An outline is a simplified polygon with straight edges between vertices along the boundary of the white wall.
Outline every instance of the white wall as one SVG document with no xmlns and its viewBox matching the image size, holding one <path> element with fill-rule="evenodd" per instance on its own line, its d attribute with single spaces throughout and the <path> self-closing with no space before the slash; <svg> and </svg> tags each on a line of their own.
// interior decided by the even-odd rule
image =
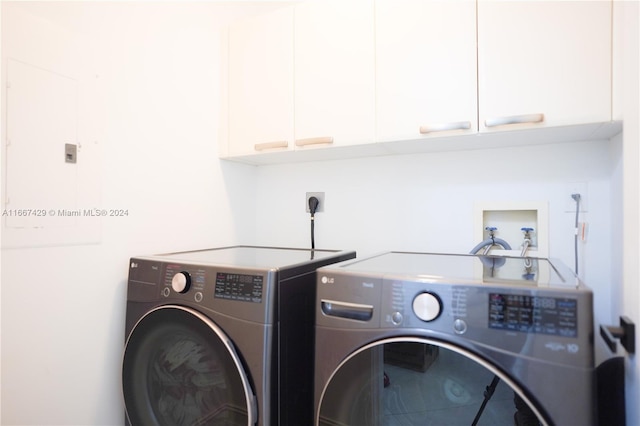
<svg viewBox="0 0 640 426">
<path fill-rule="evenodd" d="M 620 62 L 621 100 L 624 123 L 624 133 L 622 143 L 622 183 L 623 209 L 621 237 L 622 247 L 622 286 L 614 292 L 617 310 L 614 324 L 618 323 L 617 315 L 627 315 L 637 326 L 640 321 L 640 292 L 638 283 L 640 282 L 640 113 L 640 2 L 636 1 L 614 1 L 615 19 L 620 29 L 617 34 L 618 40 L 614 38 L 615 46 L 620 48 L 619 58 Z M 626 358 L 626 385 L 627 424 L 640 424 L 640 362 L 636 354 Z M 639 335 L 636 330 L 636 340 Z"/>
<path fill-rule="evenodd" d="M 315 215 L 316 247 L 355 249 L 360 256 L 388 250 L 451 252 L 468 253 L 480 240 L 474 239 L 474 204 L 489 201 L 543 202 L 548 204 L 549 218 L 550 256 L 559 258 L 572 268 L 574 264 L 573 244 L 575 213 L 566 211 L 566 185 L 571 182 L 588 182 L 588 212 L 582 214 L 581 219 L 589 223 L 588 241 L 580 246 L 580 275 L 596 292 L 596 313 L 607 322 L 611 314 L 610 277 L 611 227 L 610 186 L 612 167 L 609 142 L 589 142 L 488 150 L 379 157 L 361 159 L 264 166 L 257 169 L 257 199 L 260 207 L 256 227 L 257 242 L 263 244 L 306 246 L 310 245 L 309 216 L 304 211 L 305 191 L 325 191 L 325 211 Z M 508 241 L 514 248 L 520 245 L 522 241 Z"/>
<path fill-rule="evenodd" d="M 8 249 L 2 250 L 2 424 L 75 425 L 122 424 L 123 420 L 119 373 L 124 336 L 127 266 L 129 256 L 231 244 L 249 240 L 253 234 L 254 172 L 250 167 L 217 161 L 217 140 L 220 93 L 219 28 L 234 14 L 209 3 L 167 3 L 109 4 L 105 2 L 2 3 L 3 33 L 3 65 L 8 55 L 18 59 L 25 53 L 35 58 L 61 46 L 46 46 L 58 31 L 70 31 L 90 41 L 96 58 L 84 58 L 88 63 L 97 58 L 101 95 L 91 107 L 97 107 L 102 167 L 102 205 L 97 207 L 129 209 L 129 217 L 103 219 L 100 245 Z M 5 32 L 8 22 L 21 16 L 25 19 L 24 40 Z M 41 52 L 30 50 L 34 39 Z"/>
</svg>

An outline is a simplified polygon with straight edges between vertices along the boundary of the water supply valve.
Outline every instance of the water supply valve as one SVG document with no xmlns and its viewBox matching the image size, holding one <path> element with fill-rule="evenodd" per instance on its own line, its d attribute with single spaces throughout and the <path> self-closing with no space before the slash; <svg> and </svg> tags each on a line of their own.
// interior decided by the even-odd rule
<svg viewBox="0 0 640 426">
<path fill-rule="evenodd" d="M 529 237 L 530 232 L 534 231 L 534 228 L 526 227 L 521 228 L 521 230 L 525 233 L 525 237 Z"/>
<path fill-rule="evenodd" d="M 532 267 L 531 259 L 525 257 L 527 251 L 532 245 L 531 233 L 535 230 L 530 227 L 522 227 L 521 229 L 524 233 L 524 240 L 522 246 L 522 250 L 520 256 L 525 258 L 525 267 L 528 269 Z"/>
</svg>

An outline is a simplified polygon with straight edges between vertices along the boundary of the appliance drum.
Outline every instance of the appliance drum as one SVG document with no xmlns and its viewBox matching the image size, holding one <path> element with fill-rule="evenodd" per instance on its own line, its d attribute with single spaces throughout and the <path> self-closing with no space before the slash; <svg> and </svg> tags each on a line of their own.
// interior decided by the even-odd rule
<svg viewBox="0 0 640 426">
<path fill-rule="evenodd" d="M 322 393 L 316 417 L 316 426 L 354 425 L 424 425 L 428 424 L 449 425 L 545 424 L 544 417 L 516 383 L 497 368 L 482 358 L 460 347 L 444 342 L 418 337 L 394 337 L 380 340 L 362 347 L 348 356 L 332 374 Z"/>
<path fill-rule="evenodd" d="M 155 424 L 160 425 L 188 425 L 205 424 L 238 425 L 246 426 L 255 424 L 255 400 L 242 364 L 230 340 L 218 326 L 205 316 L 192 309 L 175 305 L 166 305 L 150 311 L 138 321 L 127 339 L 123 363 L 123 388 L 127 417 L 131 425 Z"/>
</svg>

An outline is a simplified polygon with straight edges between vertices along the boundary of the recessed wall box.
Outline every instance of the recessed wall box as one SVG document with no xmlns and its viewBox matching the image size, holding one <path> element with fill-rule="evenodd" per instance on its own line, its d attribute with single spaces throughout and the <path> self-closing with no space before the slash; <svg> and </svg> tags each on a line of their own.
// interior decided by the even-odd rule
<svg viewBox="0 0 640 426">
<path fill-rule="evenodd" d="M 495 236 L 504 240 L 511 246 L 512 250 L 493 250 L 489 253 L 516 256 L 521 256 L 525 235 L 523 228 L 531 228 L 530 235 L 531 242 L 527 249 L 526 254 L 535 257 L 548 257 L 549 253 L 548 232 L 548 206 L 546 202 L 481 202 L 475 204 L 474 223 L 474 240 L 477 244 L 488 237 L 486 227 L 497 227 Z"/>
</svg>

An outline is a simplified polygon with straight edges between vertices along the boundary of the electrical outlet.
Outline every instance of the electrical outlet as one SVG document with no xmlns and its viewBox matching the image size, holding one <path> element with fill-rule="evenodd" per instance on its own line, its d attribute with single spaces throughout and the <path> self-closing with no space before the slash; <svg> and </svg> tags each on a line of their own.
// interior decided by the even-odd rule
<svg viewBox="0 0 640 426">
<path fill-rule="evenodd" d="M 571 212 L 575 213 L 576 209 L 576 200 L 573 199 L 572 194 L 580 194 L 579 209 L 580 212 L 588 212 L 588 186 L 586 182 L 573 182 L 571 183 L 567 183 L 565 187 L 565 194 L 564 198 L 565 204 L 565 212 Z"/>
<path fill-rule="evenodd" d="M 312 197 L 316 197 L 319 201 L 318 210 L 317 208 L 316 213 L 325 211 L 325 193 L 323 192 L 306 192 L 305 203 L 305 211 L 310 214 L 309 205 L 309 199 Z"/>
</svg>

